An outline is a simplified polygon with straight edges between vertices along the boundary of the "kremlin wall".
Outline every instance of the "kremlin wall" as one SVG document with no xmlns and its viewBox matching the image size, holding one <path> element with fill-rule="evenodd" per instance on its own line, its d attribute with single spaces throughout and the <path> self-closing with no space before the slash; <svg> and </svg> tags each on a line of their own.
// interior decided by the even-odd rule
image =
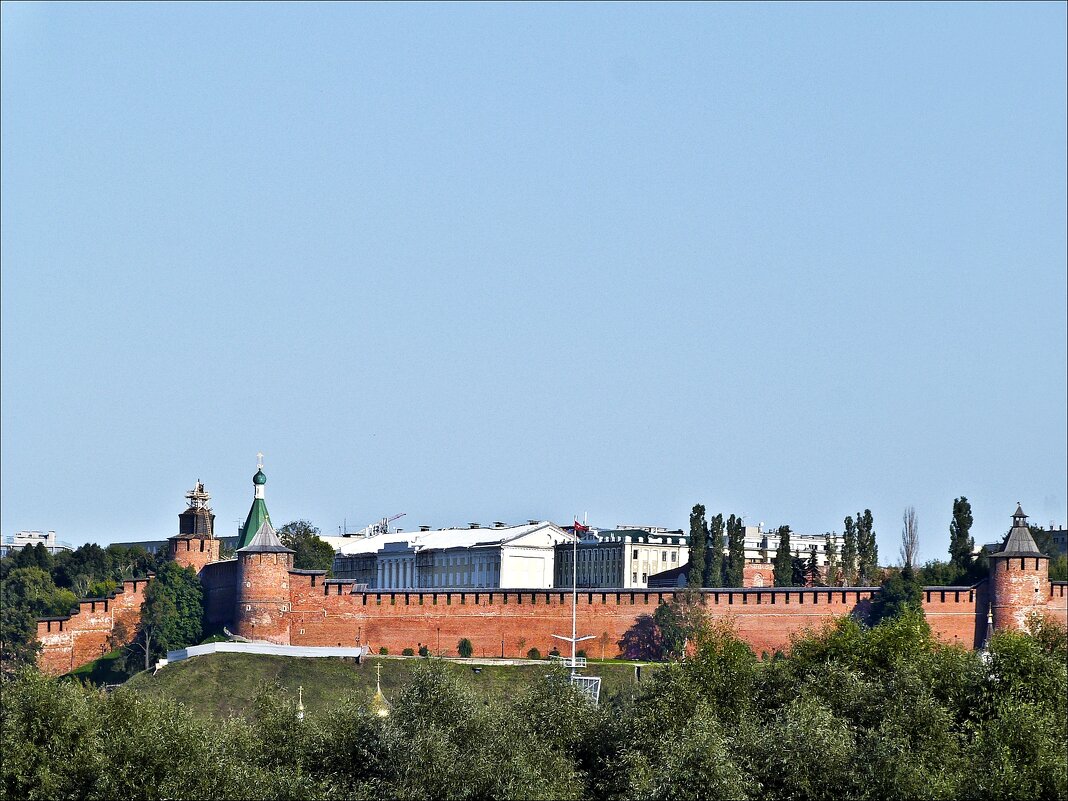
<svg viewBox="0 0 1068 801">
<path fill-rule="evenodd" d="M 393 654 L 425 644 L 432 654 L 452 655 L 460 638 L 471 640 L 475 656 L 524 656 L 531 647 L 548 654 L 556 642 L 551 635 L 571 631 L 571 591 L 555 589 L 369 590 L 353 581 L 326 579 L 324 571 L 294 569 L 292 551 L 282 545 L 266 512 L 263 490 L 266 479 L 261 469 L 254 478 L 256 494 L 233 559 L 219 560 L 219 543 L 213 533 L 213 519 L 202 484 L 186 495 L 190 506 L 180 517 L 180 533 L 170 539 L 170 558 L 197 571 L 203 587 L 206 620 L 248 639 L 288 645 L 385 647 Z M 1068 585 L 1048 580 L 1048 558 L 1039 552 L 1027 528 L 1025 514 L 1018 508 L 1004 550 L 990 557 L 991 577 L 972 587 L 927 587 L 922 605 L 933 634 L 943 641 L 978 649 L 989 635 L 988 614 L 995 630 L 1024 628 L 1029 613 L 1049 614 L 1068 625 Z M 843 615 L 864 615 L 877 588 L 787 588 L 749 587 L 701 590 L 705 608 L 712 620 L 727 620 L 757 654 L 788 648 L 792 637 Z M 135 632 L 147 579 L 126 582 L 111 598 L 82 600 L 78 612 L 68 617 L 39 619 L 37 634 L 43 647 L 37 661 L 43 671 L 59 675 L 92 661 Z M 617 656 L 619 640 L 645 616 L 684 591 L 667 589 L 584 589 L 577 594 L 576 616 L 579 634 L 594 637 L 585 645 L 590 657 Z"/>
</svg>

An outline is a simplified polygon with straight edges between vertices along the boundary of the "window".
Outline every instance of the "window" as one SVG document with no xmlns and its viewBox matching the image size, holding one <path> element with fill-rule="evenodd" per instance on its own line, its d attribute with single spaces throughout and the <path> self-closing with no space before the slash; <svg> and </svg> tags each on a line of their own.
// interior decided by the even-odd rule
<svg viewBox="0 0 1068 801">
<path fill-rule="evenodd" d="M 673 563 L 677 562 L 677 552 L 672 551 L 671 556 L 671 562 Z"/>
<path fill-rule="evenodd" d="M 246 605 L 245 607 L 245 611 L 251 611 L 251 607 L 250 605 Z"/>
<path fill-rule="evenodd" d="M 637 582 L 637 573 L 632 573 L 632 582 Z"/>
<path fill-rule="evenodd" d="M 667 560 L 667 551 L 662 551 L 661 560 L 666 562 Z"/>
<path fill-rule="evenodd" d="M 639 557 L 639 553 L 638 549 L 634 549 L 632 558 L 634 559 L 638 559 Z"/>
<path fill-rule="evenodd" d="M 642 573 L 642 580 L 643 582 L 647 582 L 647 577 L 648 579 L 647 573 Z"/>
<path fill-rule="evenodd" d="M 250 587 L 251 586 L 251 582 L 250 581 L 246 581 L 245 584 L 246 587 Z"/>
</svg>

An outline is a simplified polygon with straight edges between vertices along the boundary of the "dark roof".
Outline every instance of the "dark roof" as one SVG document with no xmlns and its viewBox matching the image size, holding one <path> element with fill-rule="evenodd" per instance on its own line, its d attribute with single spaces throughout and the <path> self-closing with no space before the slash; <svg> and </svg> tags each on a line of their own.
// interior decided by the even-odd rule
<svg viewBox="0 0 1068 801">
<path fill-rule="evenodd" d="M 1021 521 L 1027 518 L 1019 504 L 1014 517 L 1014 524 L 1002 549 L 995 553 L 990 554 L 990 558 L 1000 557 L 1025 556 L 1042 557 L 1046 556 L 1038 548 L 1027 525 Z"/>
<path fill-rule="evenodd" d="M 325 575 L 326 570 L 316 569 L 294 569 L 289 570 L 288 572 L 293 574 L 304 575 Z"/>
</svg>

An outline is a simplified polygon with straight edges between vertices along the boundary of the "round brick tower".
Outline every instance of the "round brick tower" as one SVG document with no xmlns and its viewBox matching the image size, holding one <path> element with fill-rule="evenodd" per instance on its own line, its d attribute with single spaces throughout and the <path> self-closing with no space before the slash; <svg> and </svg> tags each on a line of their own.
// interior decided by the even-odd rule
<svg viewBox="0 0 1068 801">
<path fill-rule="evenodd" d="M 282 644 L 290 644 L 288 613 L 290 609 L 289 572 L 294 567 L 294 552 L 282 544 L 267 515 L 264 497 L 265 475 L 260 464 L 254 479 L 255 495 L 252 509 L 242 535 L 243 546 L 236 551 L 238 563 L 235 620 L 237 634 L 252 640 L 259 640 Z M 249 531 L 250 523 L 255 523 L 258 528 Z"/>
<path fill-rule="evenodd" d="M 169 553 L 172 560 L 184 567 L 191 567 L 199 574 L 206 564 L 219 560 L 220 542 L 214 536 L 213 531 L 214 515 L 209 504 L 210 496 L 206 491 L 202 482 L 198 480 L 193 490 L 186 493 L 188 506 L 179 516 L 179 534 L 169 539 Z"/>
<path fill-rule="evenodd" d="M 993 626 L 995 630 L 1026 630 L 1028 616 L 1033 612 L 1044 612 L 1047 605 L 1050 586 L 1048 575 L 1049 558 L 1039 550 L 1032 537 L 1026 522 L 1027 517 L 1019 505 L 1013 517 L 1013 526 L 1002 550 L 990 555 L 990 583 Z"/>
</svg>

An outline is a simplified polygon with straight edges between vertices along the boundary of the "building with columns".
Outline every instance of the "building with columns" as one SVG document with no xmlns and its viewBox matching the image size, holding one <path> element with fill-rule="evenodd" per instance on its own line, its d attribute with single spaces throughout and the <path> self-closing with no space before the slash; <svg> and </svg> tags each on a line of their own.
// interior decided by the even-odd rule
<svg viewBox="0 0 1068 801">
<path fill-rule="evenodd" d="M 549 521 L 530 521 L 521 525 L 495 524 L 487 529 L 474 522 L 467 528 L 431 529 L 425 526 L 414 532 L 397 531 L 365 537 L 321 537 L 335 548 L 336 554 L 332 571 L 335 578 L 355 581 L 372 589 L 493 588 L 521 588 L 540 589 L 553 587 L 555 549 L 558 544 L 571 542 L 575 537 Z"/>
</svg>

